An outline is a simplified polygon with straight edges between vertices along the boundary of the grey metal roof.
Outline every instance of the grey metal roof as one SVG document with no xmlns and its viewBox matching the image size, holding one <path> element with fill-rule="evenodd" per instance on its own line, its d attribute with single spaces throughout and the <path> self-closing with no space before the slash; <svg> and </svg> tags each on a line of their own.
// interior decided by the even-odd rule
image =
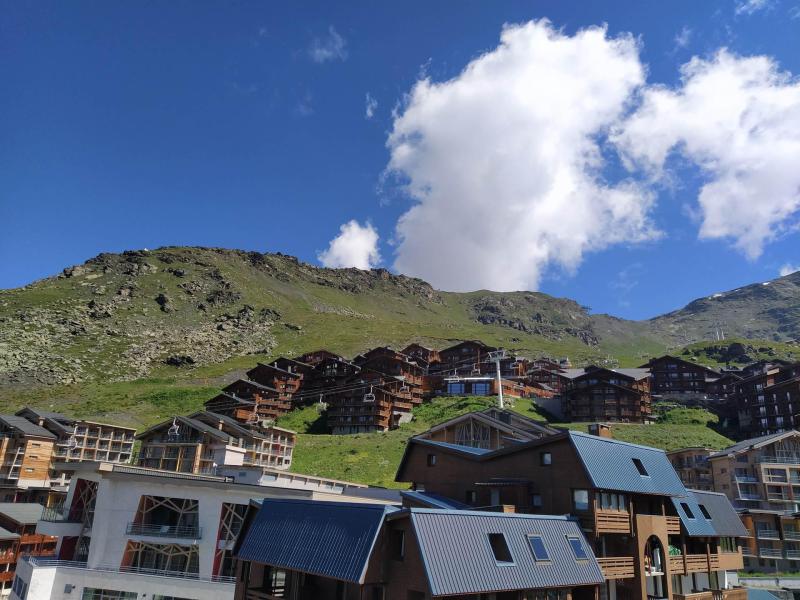
<svg viewBox="0 0 800 600">
<path fill-rule="evenodd" d="M 41 517 L 44 509 L 42 505 L 35 503 L 0 503 L 0 514 L 1 514 L 18 523 L 23 524 L 36 524 Z"/>
<path fill-rule="evenodd" d="M 227 442 L 231 440 L 231 436 L 216 428 L 208 425 L 196 419 L 184 416 L 175 416 L 174 419 L 181 423 L 197 430 L 208 434 L 213 437 Z M 160 429 L 171 426 L 173 419 L 168 419 L 143 431 L 135 436 L 136 439 L 141 439 Z"/>
<path fill-rule="evenodd" d="M 577 522 L 564 517 L 493 513 L 474 511 L 450 511 L 426 509 L 410 509 L 410 515 L 425 567 L 432 595 L 437 596 L 497 592 L 509 590 L 553 588 L 603 583 L 604 579 L 599 566 Z M 504 535 L 514 563 L 497 565 L 487 535 L 491 533 L 500 533 Z M 537 562 L 534 558 L 527 537 L 533 534 L 542 536 L 550 561 Z M 565 536 L 574 536 L 581 540 L 588 559 L 577 560 Z"/>
<path fill-rule="evenodd" d="M 238 558 L 354 583 L 363 583 L 367 565 L 370 555 L 386 514 L 397 509 L 385 505 L 265 499 L 259 511 L 239 548 Z"/>
<path fill-rule="evenodd" d="M 690 494 L 683 497 L 672 497 L 671 501 L 677 512 L 683 526 L 687 534 L 691 537 L 715 537 L 718 535 L 712 522 L 704 517 L 695 497 Z M 685 504 L 691 513 L 691 517 L 687 512 L 683 505 Z"/>
<path fill-rule="evenodd" d="M 1 527 L 0 528 L 0 540 L 17 539 L 21 536 L 17 534 L 9 531 Z"/>
<path fill-rule="evenodd" d="M 430 508 L 449 509 L 460 510 L 465 509 L 469 509 L 469 506 L 460 502 L 444 496 L 430 492 L 426 492 L 409 490 L 405 490 L 400 493 L 402 498 L 418 502 L 426 505 Z"/>
<path fill-rule="evenodd" d="M 601 489 L 622 491 L 635 493 L 686 496 L 687 492 L 684 486 L 663 450 L 628 443 L 578 432 L 570 431 L 569 437 L 594 487 Z M 648 476 L 641 476 L 633 461 L 634 458 L 639 459 L 647 471 Z"/>
<path fill-rule="evenodd" d="M 748 534 L 740 518 L 727 496 L 721 493 L 695 490 L 689 490 L 691 495 L 694 497 L 698 504 L 702 504 L 707 510 L 712 518 L 712 523 L 717 535 L 724 537 L 744 537 Z"/>
<path fill-rule="evenodd" d="M 19 431 L 26 435 L 55 439 L 55 435 L 43 428 L 33 423 L 22 417 L 15 415 L 0 414 L 0 421 L 4 422 L 6 425 Z"/>
<path fill-rule="evenodd" d="M 750 449 L 756 447 L 762 446 L 799 433 L 795 430 L 791 430 L 785 432 L 767 435 L 743 440 L 710 455 L 710 458 L 729 455 Z"/>
<path fill-rule="evenodd" d="M 490 449 L 478 448 L 462 445 L 439 441 L 424 439 L 419 439 L 418 441 L 422 442 L 426 445 L 436 446 L 449 449 L 456 450 L 463 453 L 475 455 L 485 455 L 493 451 Z"/>
</svg>

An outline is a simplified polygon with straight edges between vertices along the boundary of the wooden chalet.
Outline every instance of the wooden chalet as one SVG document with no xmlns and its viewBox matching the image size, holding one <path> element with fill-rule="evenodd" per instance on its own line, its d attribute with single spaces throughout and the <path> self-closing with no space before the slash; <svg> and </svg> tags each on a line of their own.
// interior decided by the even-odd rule
<svg viewBox="0 0 800 600">
<path fill-rule="evenodd" d="M 568 421 L 608 421 L 641 423 L 647 421 L 652 415 L 649 372 L 645 369 L 613 369 L 591 366 L 584 369 L 571 369 L 564 372 L 569 381 L 562 395 L 563 413 Z"/>
<path fill-rule="evenodd" d="M 400 423 L 410 421 L 414 402 L 410 387 L 403 380 L 389 376 L 385 376 L 373 371 L 363 371 L 349 379 L 335 391 L 326 393 L 325 397 L 328 404 L 327 415 L 328 426 L 333 434 L 345 434 L 384 431 L 396 428 Z"/>
<path fill-rule="evenodd" d="M 288 413 L 293 408 L 291 396 L 272 387 L 255 381 L 244 379 L 240 379 L 223 388 L 223 394 L 239 399 L 252 401 L 254 406 L 258 403 L 257 413 L 265 418 L 277 418 Z M 225 406 L 218 395 L 213 401 L 215 405 L 221 408 Z M 234 402 L 232 406 L 238 408 L 238 403 Z M 223 414 L 229 414 L 227 411 L 223 410 Z"/>
<path fill-rule="evenodd" d="M 439 351 L 434 349 L 429 348 L 417 343 L 413 343 L 400 350 L 401 353 L 407 356 L 418 364 L 426 368 L 435 363 L 440 362 L 440 358 Z"/>
<path fill-rule="evenodd" d="M 650 369 L 652 381 L 651 390 L 653 394 L 666 397 L 690 395 L 705 395 L 709 384 L 719 379 L 720 373 L 708 367 L 670 355 L 666 355 L 652 359 L 640 367 Z"/>
<path fill-rule="evenodd" d="M 141 443 L 138 465 L 142 467 L 194 474 L 216 474 L 216 467 L 250 465 L 282 469 L 290 467 L 296 434 L 292 431 L 276 427 L 270 422 L 260 423 L 256 422 L 248 426 L 227 416 L 207 411 L 200 411 L 187 416 L 176 416 L 146 430 L 136 436 Z"/>
<path fill-rule="evenodd" d="M 496 350 L 496 347 L 489 346 L 478 340 L 467 340 L 439 351 L 440 362 L 431 367 L 431 374 L 452 375 L 475 375 L 482 374 L 482 368 L 486 369 L 489 352 Z"/>
<path fill-rule="evenodd" d="M 245 373 L 249 380 L 276 390 L 278 399 L 285 401 L 291 404 L 293 400 L 294 395 L 298 393 L 303 383 L 304 374 L 297 371 L 289 370 L 284 369 L 273 364 L 266 364 L 260 363 L 255 367 Z"/>
<path fill-rule="evenodd" d="M 423 397 L 423 385 L 425 369 L 406 355 L 386 347 L 377 347 L 354 359 L 354 363 L 360 368 L 361 372 L 370 371 L 386 376 L 395 378 L 404 382 L 407 392 L 411 398 L 412 404 L 417 405 L 422 403 Z"/>
<path fill-rule="evenodd" d="M 395 481 L 410 483 L 414 491 L 403 496 L 411 496 L 418 507 L 428 497 L 432 506 L 450 502 L 475 511 L 494 511 L 506 513 L 563 514 L 578 520 L 599 563 L 605 580 L 599 596 L 610 600 L 746 600 L 746 590 L 732 587 L 728 573 L 742 568 L 741 538 L 747 535 L 729 501 L 720 494 L 685 489 L 663 451 L 586 434 L 570 431 L 491 449 L 434 440 L 424 435 L 409 439 Z"/>
<path fill-rule="evenodd" d="M 764 436 L 791 430 L 800 426 L 800 363 L 786 365 L 785 363 L 766 363 L 748 371 L 751 375 L 733 383 L 733 398 L 737 407 L 740 428 L 753 436 Z"/>
</svg>

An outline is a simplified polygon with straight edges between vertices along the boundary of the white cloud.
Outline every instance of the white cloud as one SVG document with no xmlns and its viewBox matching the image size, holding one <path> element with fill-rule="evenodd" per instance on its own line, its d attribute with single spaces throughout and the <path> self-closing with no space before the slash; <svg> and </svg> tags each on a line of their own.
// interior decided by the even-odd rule
<svg viewBox="0 0 800 600">
<path fill-rule="evenodd" d="M 316 63 L 323 63 L 336 60 L 346 61 L 348 55 L 346 45 L 346 41 L 336 30 L 333 26 L 330 26 L 327 35 L 314 38 L 308 50 L 309 57 Z"/>
<path fill-rule="evenodd" d="M 800 265 L 795 265 L 787 263 L 780 268 L 779 273 L 780 276 L 783 277 L 800 271 Z"/>
<path fill-rule="evenodd" d="M 682 82 L 677 89 L 654 86 L 643 92 L 643 103 L 615 137 L 630 166 L 644 166 L 655 179 L 663 178 L 665 163 L 673 151 L 696 163 L 707 177 L 699 192 L 700 237 L 707 239 L 730 239 L 750 260 L 759 257 L 766 243 L 793 227 L 800 204 L 800 170 L 797 158 L 800 154 L 800 82 L 780 70 L 769 57 L 738 57 L 723 49 L 710 59 L 694 58 L 682 67 Z"/>
<path fill-rule="evenodd" d="M 675 49 L 679 49 L 686 48 L 691 41 L 692 36 L 693 32 L 691 28 L 684 26 L 678 34 L 674 38 Z"/>
<path fill-rule="evenodd" d="M 765 9 L 771 8 L 772 3 L 771 0 L 737 0 L 735 7 L 735 13 L 738 15 L 750 15 Z"/>
<path fill-rule="evenodd" d="M 790 8 L 788 12 L 788 15 L 790 19 L 795 20 L 800 19 L 800 6 L 795 6 L 791 8 Z"/>
<path fill-rule="evenodd" d="M 499 47 L 473 60 L 457 77 L 437 84 L 426 77 L 416 83 L 402 108 L 396 112 L 393 129 L 387 142 L 391 155 L 387 170 L 400 175 L 415 203 L 398 221 L 396 270 L 423 278 L 448 291 L 486 288 L 501 290 L 535 288 L 547 266 L 553 265 L 574 271 L 585 253 L 617 244 L 643 241 L 658 236 L 647 215 L 654 197 L 631 181 L 607 184 L 599 174 L 604 165 L 602 141 L 610 126 L 623 116 L 634 91 L 644 83 L 644 68 L 640 62 L 637 43 L 629 34 L 609 39 L 604 28 L 593 27 L 569 36 L 555 30 L 545 20 L 504 28 Z"/>
<path fill-rule="evenodd" d="M 368 120 L 372 119 L 374 115 L 378 105 L 378 101 L 367 91 L 365 101 L 365 118 Z"/>
<path fill-rule="evenodd" d="M 314 114 L 313 99 L 312 95 L 310 93 L 306 93 L 295 105 L 293 109 L 293 113 L 298 116 L 303 117 L 308 117 Z"/>
<path fill-rule="evenodd" d="M 331 241 L 327 250 L 318 254 L 318 259 L 325 267 L 336 268 L 346 268 L 353 267 L 366 270 L 377 266 L 381 259 L 378 248 L 379 235 L 376 229 L 368 221 L 363 227 L 354 219 L 340 226 L 340 234 Z"/>
</svg>

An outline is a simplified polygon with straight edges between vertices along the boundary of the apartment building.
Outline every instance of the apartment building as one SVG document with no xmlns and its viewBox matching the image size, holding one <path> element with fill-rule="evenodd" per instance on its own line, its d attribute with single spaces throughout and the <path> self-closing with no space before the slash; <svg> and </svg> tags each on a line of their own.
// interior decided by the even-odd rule
<svg viewBox="0 0 800 600">
<path fill-rule="evenodd" d="M 56 538 L 36 533 L 36 525 L 43 512 L 42 505 L 35 503 L 0 503 L 0 595 L 6 596 L 11 592 L 17 564 L 21 556 L 33 556 L 48 557 L 54 555 L 56 547 Z"/>
<path fill-rule="evenodd" d="M 720 372 L 693 362 L 669 355 L 665 355 L 651 360 L 641 367 L 649 369 L 652 376 L 652 393 L 659 396 L 669 397 L 694 396 L 703 396 L 707 394 L 707 387 L 720 378 Z"/>
<path fill-rule="evenodd" d="M 347 488 L 347 494 L 332 487 L 328 490 L 294 489 L 290 486 L 248 485 L 234 482 L 231 478 L 168 472 L 124 465 L 83 463 L 78 465 L 64 506 L 45 511 L 37 527 L 38 533 L 58 536 L 56 556 L 50 559 L 26 558 L 20 561 L 10 600 L 70 600 L 74 598 L 108 598 L 121 599 L 146 597 L 155 600 L 190 598 L 194 600 L 232 600 L 234 593 L 234 563 L 232 550 L 243 524 L 245 513 L 252 499 L 275 498 L 358 502 L 384 504 L 386 500 L 357 496 L 359 488 Z"/>
<path fill-rule="evenodd" d="M 667 456 L 681 480 L 687 488 L 698 490 L 713 491 L 714 485 L 709 457 L 714 451 L 708 448 L 700 447 L 689 447 L 667 452 Z"/>
<path fill-rule="evenodd" d="M 608 422 L 606 421 L 640 423 L 648 421 L 652 416 L 650 385 L 650 372 L 646 369 L 613 369 L 593 366 L 582 369 L 567 369 L 562 372 L 566 380 L 561 392 L 563 416 L 569 421 Z"/>
<path fill-rule="evenodd" d="M 731 588 L 728 572 L 742 568 L 742 552 L 737 539 L 747 534 L 729 501 L 722 494 L 686 490 L 663 451 L 571 431 L 494 449 L 483 449 L 416 437 L 409 441 L 395 480 L 410 483 L 415 491 L 449 499 L 480 510 L 542 514 L 569 514 L 580 522 L 605 577 L 601 598 L 641 600 L 690 596 L 700 599 L 727 598 L 745 599 L 745 590 Z"/>
<path fill-rule="evenodd" d="M 0 415 L 0 487 L 4 501 L 24 500 L 30 497 L 46 496 L 50 481 L 50 470 L 56 443 L 56 436 L 44 428 L 16 415 Z"/>
<path fill-rule="evenodd" d="M 790 430 L 800 425 L 800 363 L 791 364 L 779 363 L 761 363 L 748 370 L 746 376 L 733 384 L 733 394 L 737 407 L 740 428 L 753 436 L 763 436 Z"/>
<path fill-rule="evenodd" d="M 576 521 L 557 516 L 488 513 L 442 509 L 382 507 L 361 504 L 267 499 L 260 504 L 237 544 L 236 553 L 239 563 L 235 600 L 286 598 L 325 600 L 356 600 L 385 598 L 411 600 L 431 598 L 493 598 L 513 600 L 595 600 L 598 586 L 604 581 L 601 569 Z"/>
<path fill-rule="evenodd" d="M 408 393 L 413 405 L 421 404 L 423 399 L 423 381 L 426 369 L 418 364 L 409 356 L 386 347 L 377 347 L 357 357 L 352 361 L 360 368 L 361 372 L 370 371 L 386 376 L 396 378 L 402 381 Z"/>
<path fill-rule="evenodd" d="M 141 443 L 138 461 L 139 466 L 183 473 L 212 474 L 221 466 L 253 465 L 281 469 L 289 469 L 296 437 L 295 432 L 262 422 L 242 423 L 228 416 L 208 411 L 199 411 L 187 416 L 177 416 L 166 420 L 140 433 L 136 437 Z"/>
<path fill-rule="evenodd" d="M 64 462 L 99 461 L 126 463 L 131 460 L 136 429 L 68 417 L 60 413 L 25 407 L 17 412 L 16 416 L 22 417 L 52 433 L 57 438 L 52 458 Z"/>
<path fill-rule="evenodd" d="M 735 506 L 748 533 L 744 547 L 744 567 L 749 570 L 766 570 L 797 571 L 800 567 L 800 431 L 788 431 L 742 441 L 709 456 L 715 489 L 725 494 Z"/>
<path fill-rule="evenodd" d="M 394 429 L 401 423 L 410 421 L 414 400 L 410 386 L 403 379 L 382 375 L 376 372 L 366 370 L 347 380 L 339 387 L 325 394 L 327 405 L 327 422 L 332 434 L 364 433 Z"/>
</svg>

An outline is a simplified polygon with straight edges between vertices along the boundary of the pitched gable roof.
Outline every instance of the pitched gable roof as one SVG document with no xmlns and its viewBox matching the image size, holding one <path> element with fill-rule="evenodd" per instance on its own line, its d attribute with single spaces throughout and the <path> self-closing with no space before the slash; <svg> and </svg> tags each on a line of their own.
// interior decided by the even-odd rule
<svg viewBox="0 0 800 600">
<path fill-rule="evenodd" d="M 265 499 L 238 549 L 237 558 L 354 583 L 363 583 L 368 561 L 386 514 L 396 509 L 385 505 Z"/>
<path fill-rule="evenodd" d="M 10 428 L 16 430 L 25 435 L 40 437 L 51 439 L 55 439 L 55 435 L 38 425 L 33 423 L 22 417 L 15 415 L 0 414 L 0 421 Z"/>
<path fill-rule="evenodd" d="M 577 522 L 567 517 L 424 509 L 410 509 L 409 514 L 419 546 L 432 596 L 443 596 L 494 592 L 510 590 L 555 588 L 603 583 L 604 579 L 599 566 Z M 499 565 L 494 556 L 488 537 L 490 533 L 503 535 L 514 562 Z M 535 561 L 528 539 L 529 535 L 540 535 L 550 558 L 546 561 Z M 578 538 L 588 558 L 578 561 L 566 536 Z M 388 518 L 400 518 L 399 513 Z"/>
<path fill-rule="evenodd" d="M 716 492 L 693 490 L 689 490 L 690 494 L 698 504 L 702 504 L 709 513 L 712 518 L 712 525 L 717 535 L 721 537 L 746 537 L 748 533 L 735 509 L 725 494 Z"/>
<path fill-rule="evenodd" d="M 786 438 L 800 435 L 797 430 L 791 430 L 785 432 L 767 435 L 743 440 L 710 455 L 710 458 L 714 458 L 724 456 L 762 447 Z"/>
</svg>

